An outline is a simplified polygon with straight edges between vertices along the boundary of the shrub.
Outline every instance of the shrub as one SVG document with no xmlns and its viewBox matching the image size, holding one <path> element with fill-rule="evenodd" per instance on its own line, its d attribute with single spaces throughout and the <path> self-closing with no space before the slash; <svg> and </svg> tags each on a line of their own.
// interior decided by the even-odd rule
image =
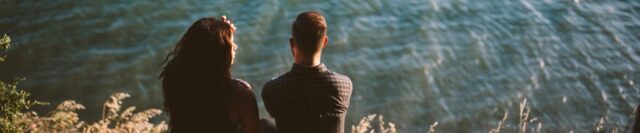
<svg viewBox="0 0 640 133">
<path fill-rule="evenodd" d="M 0 132 L 22 132 L 26 129 L 25 125 L 19 122 L 21 117 L 24 115 L 22 111 L 30 108 L 36 105 L 45 105 L 46 103 L 33 100 L 28 100 L 30 93 L 17 88 L 18 83 L 25 78 L 17 78 L 10 82 L 0 81 Z M 10 46 L 11 38 L 5 34 L 0 39 L 0 51 L 4 54 L 0 55 L 0 63 L 5 62 L 6 56 L 4 53 Z"/>
<path fill-rule="evenodd" d="M 34 111 L 22 112 L 29 109 L 33 106 L 40 105 L 45 105 L 49 103 L 32 100 L 29 100 L 30 93 L 17 88 L 18 83 L 25 78 L 17 78 L 11 82 L 7 83 L 0 81 L 0 132 L 4 133 L 25 132 L 47 133 L 50 132 L 139 132 L 164 132 L 168 130 L 168 126 L 163 121 L 158 124 L 154 124 L 147 122 L 153 117 L 159 115 L 162 111 L 158 109 L 150 109 L 140 112 L 134 113 L 135 107 L 129 107 L 123 111 L 120 111 L 123 99 L 130 96 L 126 93 L 116 93 L 111 95 L 110 99 L 105 102 L 103 109 L 102 119 L 92 124 L 87 124 L 79 119 L 78 115 L 75 111 L 86 109 L 83 105 L 79 104 L 72 100 L 65 101 L 60 104 L 52 111 L 41 117 Z M 10 46 L 11 38 L 5 34 L 0 40 L 0 63 L 4 62 L 6 58 L 5 52 Z"/>
</svg>

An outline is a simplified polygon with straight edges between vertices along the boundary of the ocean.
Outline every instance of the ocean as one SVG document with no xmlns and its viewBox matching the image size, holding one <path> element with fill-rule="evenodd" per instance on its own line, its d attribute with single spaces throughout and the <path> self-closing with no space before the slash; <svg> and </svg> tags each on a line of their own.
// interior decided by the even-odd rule
<svg viewBox="0 0 640 133">
<path fill-rule="evenodd" d="M 80 112 L 80 117 L 88 121 L 100 119 L 103 103 L 111 93 L 128 92 L 133 96 L 123 102 L 127 106 L 135 106 L 139 109 L 162 108 L 162 92 L 158 75 L 162 68 L 162 61 L 191 24 L 199 18 L 226 15 L 235 22 L 238 29 L 235 39 L 239 47 L 233 70 L 234 77 L 246 80 L 251 84 L 258 99 L 261 117 L 268 117 L 260 97 L 263 83 L 291 69 L 293 61 L 288 42 L 291 23 L 299 13 L 313 9 L 324 14 L 327 19 L 329 42 L 323 53 L 323 62 L 333 71 L 350 76 L 355 85 L 347 118 L 347 129 L 369 114 L 382 114 L 387 122 L 394 122 L 399 132 L 426 132 L 431 124 L 438 121 L 438 132 L 486 132 L 497 126 L 505 111 L 510 111 L 508 128 L 517 128 L 519 103 L 526 98 L 536 123 L 541 121 L 544 132 L 589 132 L 602 117 L 606 118 L 608 127 L 623 127 L 629 124 L 629 115 L 640 102 L 640 1 L 626 0 L 482 0 L 333 0 L 315 1 L 289 0 L 93 0 L 89 1 L 67 0 L 0 0 L 0 33 L 11 35 L 13 47 L 7 52 L 8 61 L 0 65 L 0 79 L 7 81 L 19 76 L 27 78 L 19 85 L 33 94 L 32 99 L 48 101 L 53 105 L 35 108 L 42 115 L 64 100 L 72 99 L 86 106 L 86 110 Z M 153 120 L 166 120 L 165 116 Z"/>
</svg>

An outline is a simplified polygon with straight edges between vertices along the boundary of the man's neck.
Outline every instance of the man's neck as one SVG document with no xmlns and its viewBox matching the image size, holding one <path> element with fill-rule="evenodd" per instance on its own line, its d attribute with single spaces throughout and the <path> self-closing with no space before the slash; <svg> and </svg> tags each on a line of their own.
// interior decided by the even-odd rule
<svg viewBox="0 0 640 133">
<path fill-rule="evenodd" d="M 312 67 L 317 66 L 321 64 L 321 61 L 320 56 L 316 56 L 318 57 L 308 58 L 295 58 L 294 61 L 295 64 L 303 66 Z"/>
</svg>

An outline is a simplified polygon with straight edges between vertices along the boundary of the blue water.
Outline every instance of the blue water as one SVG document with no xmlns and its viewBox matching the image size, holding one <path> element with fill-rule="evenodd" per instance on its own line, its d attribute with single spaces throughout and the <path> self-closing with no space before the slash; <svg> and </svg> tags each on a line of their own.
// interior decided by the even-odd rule
<svg viewBox="0 0 640 133">
<path fill-rule="evenodd" d="M 354 83 L 354 91 L 347 120 L 347 128 L 369 113 L 385 115 L 385 120 L 395 123 L 399 132 L 425 132 L 431 123 L 438 121 L 438 132 L 485 132 L 496 127 L 505 111 L 509 111 L 511 117 L 507 128 L 516 129 L 518 105 L 524 98 L 528 99 L 532 117 L 543 123 L 543 132 L 589 132 L 602 116 L 608 119 L 607 127 L 625 127 L 634 106 L 640 103 L 640 2 L 625 0 L 406 0 L 399 1 L 383 0 L 330 0 L 313 2 L 294 0 L 180 0 L 98 0 L 86 1 L 54 0 L 48 1 L 0 0 L 0 32 L 12 35 L 13 47 L 8 53 L 8 61 L 0 66 L 0 79 L 9 80 L 16 76 L 28 78 L 20 86 L 33 93 L 34 98 L 56 104 L 67 99 L 74 99 L 88 107 L 79 116 L 89 121 L 98 119 L 102 104 L 111 93 L 123 91 L 132 94 L 132 98 L 124 101 L 126 105 L 133 105 L 139 108 L 161 108 L 162 94 L 158 76 L 164 57 L 193 21 L 201 17 L 226 15 L 235 21 L 238 31 L 236 38 L 239 48 L 233 71 L 235 77 L 245 79 L 251 83 L 258 97 L 265 81 L 289 70 L 293 62 L 288 45 L 290 34 L 290 24 L 298 13 L 309 10 L 318 10 L 327 16 L 329 43 L 324 53 L 323 61 L 331 70 L 351 76 Z M 268 117 L 259 98 L 261 117 Z M 53 107 L 38 107 L 42 112 Z"/>
</svg>

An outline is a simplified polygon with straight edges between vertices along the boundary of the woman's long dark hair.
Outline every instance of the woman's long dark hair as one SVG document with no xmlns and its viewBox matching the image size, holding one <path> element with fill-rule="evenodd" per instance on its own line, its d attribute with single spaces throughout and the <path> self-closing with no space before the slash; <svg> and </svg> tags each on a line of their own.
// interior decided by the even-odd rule
<svg viewBox="0 0 640 133">
<path fill-rule="evenodd" d="M 202 18 L 194 23 L 177 43 L 174 50 L 167 55 L 166 65 L 160 75 L 163 89 L 165 110 L 169 113 L 170 121 L 169 123 L 171 132 L 206 132 L 210 131 L 221 132 L 228 132 L 232 130 L 233 125 L 229 119 L 229 115 L 228 110 L 230 102 L 230 98 L 233 93 L 230 69 L 232 58 L 232 50 L 233 46 L 232 37 L 234 32 L 229 24 L 214 18 Z"/>
</svg>

